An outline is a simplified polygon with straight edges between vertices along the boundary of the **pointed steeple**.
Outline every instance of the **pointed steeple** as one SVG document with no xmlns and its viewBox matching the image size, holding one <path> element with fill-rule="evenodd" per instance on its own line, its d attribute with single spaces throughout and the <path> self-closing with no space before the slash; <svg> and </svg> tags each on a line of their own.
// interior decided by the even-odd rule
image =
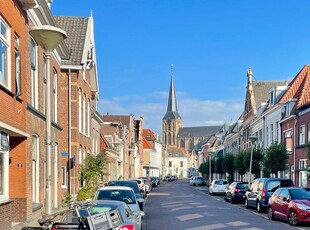
<svg viewBox="0 0 310 230">
<path fill-rule="evenodd" d="M 174 85 L 174 81 L 173 76 L 174 78 L 173 71 L 173 65 L 171 65 L 171 75 L 170 88 L 168 102 L 167 111 L 163 119 L 163 120 L 180 119 L 182 119 L 181 118 L 177 110 L 177 104 L 175 90 Z"/>
</svg>

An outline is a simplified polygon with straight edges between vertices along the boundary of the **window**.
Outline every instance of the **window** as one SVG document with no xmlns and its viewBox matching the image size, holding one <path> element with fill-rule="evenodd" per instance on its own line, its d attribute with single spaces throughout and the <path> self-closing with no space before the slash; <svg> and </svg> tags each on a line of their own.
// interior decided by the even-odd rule
<svg viewBox="0 0 310 230">
<path fill-rule="evenodd" d="M 0 19 L 0 84 L 4 85 L 5 87 L 10 88 L 10 77 L 9 79 L 10 73 L 10 66 L 9 68 L 10 62 L 10 29 L 8 25 L 5 22 L 1 16 Z"/>
<path fill-rule="evenodd" d="M 90 134 L 90 121 L 91 117 L 90 106 L 90 101 L 88 98 L 87 111 L 87 135 L 89 138 Z"/>
<path fill-rule="evenodd" d="M 183 168 L 183 161 L 180 161 L 180 167 Z"/>
<path fill-rule="evenodd" d="M 83 101 L 83 125 L 82 123 L 83 127 L 83 134 L 86 134 L 86 94 L 84 94 Z"/>
<path fill-rule="evenodd" d="M 66 187 L 67 183 L 66 179 L 67 181 L 66 176 L 66 167 L 64 166 L 61 167 L 61 174 L 62 180 L 61 184 L 62 182 L 62 187 Z"/>
<path fill-rule="evenodd" d="M 82 93 L 80 88 L 78 94 L 79 92 L 79 119 L 78 117 L 79 121 L 79 132 L 82 132 Z"/>
<path fill-rule="evenodd" d="M 33 39 L 31 39 L 30 46 L 30 52 L 31 70 L 31 90 L 32 102 L 32 106 L 37 109 L 38 109 L 38 83 L 37 64 L 37 48 L 36 44 Z"/>
<path fill-rule="evenodd" d="M 305 159 L 300 159 L 299 162 L 299 169 L 306 169 L 307 167 L 307 160 Z"/>
<path fill-rule="evenodd" d="M 21 61 L 20 54 L 19 41 L 19 37 L 15 35 L 15 76 L 16 92 L 16 96 L 20 96 L 21 94 Z"/>
<path fill-rule="evenodd" d="M 304 145 L 305 143 L 305 125 L 301 125 L 299 128 L 299 145 Z"/>
<path fill-rule="evenodd" d="M 274 141 L 274 129 L 273 124 L 270 125 L 271 139 L 271 143 L 275 142 Z"/>
<path fill-rule="evenodd" d="M 54 72 L 53 84 L 54 104 L 54 122 L 57 123 L 58 121 L 58 75 L 56 70 L 54 68 L 53 74 Z"/>
<path fill-rule="evenodd" d="M 40 170 L 39 155 L 39 138 L 37 135 L 33 135 L 32 138 L 32 202 L 35 203 L 39 203 L 39 174 Z"/>
<path fill-rule="evenodd" d="M 268 125 L 266 128 L 266 145 L 268 148 L 269 144 L 269 134 Z"/>
<path fill-rule="evenodd" d="M 169 161 L 169 167 L 172 167 L 172 161 Z"/>
<path fill-rule="evenodd" d="M 275 135 L 275 139 L 278 143 L 279 141 L 279 122 L 276 122 L 276 126 L 275 128 L 276 130 Z"/>
<path fill-rule="evenodd" d="M 310 123 L 308 123 L 308 142 L 310 142 Z"/>
</svg>

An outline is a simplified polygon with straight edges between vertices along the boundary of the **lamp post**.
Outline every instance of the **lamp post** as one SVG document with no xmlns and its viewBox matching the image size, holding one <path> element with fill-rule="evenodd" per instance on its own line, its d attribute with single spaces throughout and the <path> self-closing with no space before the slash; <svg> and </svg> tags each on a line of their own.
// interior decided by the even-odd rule
<svg viewBox="0 0 310 230">
<path fill-rule="evenodd" d="M 45 210 L 46 214 L 51 214 L 52 209 L 51 178 L 51 144 L 52 146 L 51 137 L 51 128 L 50 105 L 50 62 L 52 51 L 67 37 L 66 32 L 59 28 L 53 26 L 47 25 L 43 25 L 41 26 L 35 26 L 30 29 L 29 33 L 35 40 L 46 52 L 46 63 L 47 69 L 45 98 L 46 114 L 46 177 L 45 200 Z"/>
<path fill-rule="evenodd" d="M 251 142 L 251 149 L 250 162 L 249 175 L 248 182 L 248 186 L 250 189 L 251 180 L 252 168 L 253 152 L 254 147 L 254 143 L 257 139 L 257 136 L 253 135 L 252 135 L 248 137 L 250 138 L 249 139 Z"/>
</svg>

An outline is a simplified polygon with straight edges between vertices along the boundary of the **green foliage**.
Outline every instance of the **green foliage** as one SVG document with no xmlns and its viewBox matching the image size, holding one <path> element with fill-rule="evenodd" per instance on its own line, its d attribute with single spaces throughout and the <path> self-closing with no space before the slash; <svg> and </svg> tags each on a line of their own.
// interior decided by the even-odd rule
<svg viewBox="0 0 310 230">
<path fill-rule="evenodd" d="M 199 168 L 199 172 L 204 175 L 208 174 L 208 167 L 207 162 L 202 162 L 204 163 L 200 164 Z"/>
<path fill-rule="evenodd" d="M 81 165 L 81 179 L 86 182 L 84 183 L 87 185 L 80 189 L 77 195 L 77 200 L 80 201 L 85 200 L 91 198 L 93 198 L 95 192 L 100 185 L 101 179 L 104 174 L 104 171 L 107 159 L 106 160 L 106 155 L 105 153 L 101 153 L 96 156 L 89 155 L 86 157 L 83 165 Z"/>
<path fill-rule="evenodd" d="M 224 173 L 223 166 L 222 168 L 223 156 L 221 155 L 219 155 L 217 159 L 215 161 L 215 173 L 217 173 L 221 175 Z"/>
<path fill-rule="evenodd" d="M 266 148 L 266 153 L 263 159 L 263 164 L 264 168 L 268 169 L 267 171 L 276 175 L 280 171 L 284 171 L 286 168 L 286 166 L 288 158 L 286 147 L 282 144 L 281 145 L 276 142 L 272 145 L 267 149 Z"/>
<path fill-rule="evenodd" d="M 252 161 L 253 159 L 252 166 L 252 172 L 255 176 L 255 178 L 259 178 L 260 176 L 261 169 L 262 165 L 263 155 L 262 149 L 258 148 L 254 148 L 253 151 L 253 157 Z"/>
<path fill-rule="evenodd" d="M 235 172 L 235 168 L 234 161 L 235 157 L 232 153 L 228 153 L 223 156 L 223 158 L 222 167 L 224 172 L 228 173 L 230 175 L 230 179 L 233 180 L 233 173 Z"/>
<path fill-rule="evenodd" d="M 77 197 L 77 201 L 83 201 L 87 199 L 93 199 L 95 193 L 97 189 L 97 187 L 89 186 L 87 185 L 85 186 L 79 190 Z"/>
<path fill-rule="evenodd" d="M 63 201 L 61 201 L 65 204 L 69 204 L 72 200 L 72 197 L 70 193 L 68 192 L 67 192 L 63 194 Z"/>
<path fill-rule="evenodd" d="M 104 170 L 106 162 L 106 155 L 105 153 L 101 153 L 96 156 L 89 155 L 86 157 L 83 165 L 81 165 L 81 173 L 83 176 L 83 180 L 85 180 L 85 183 L 90 186 L 95 187 L 99 186 L 100 181 L 102 177 L 104 174 Z"/>
<path fill-rule="evenodd" d="M 246 153 L 249 151 L 247 150 L 243 150 L 241 151 L 235 156 L 234 163 L 236 170 L 241 176 L 242 178 L 243 176 L 247 171 L 247 165 L 245 164 L 246 160 L 244 159 L 250 154 Z"/>
</svg>

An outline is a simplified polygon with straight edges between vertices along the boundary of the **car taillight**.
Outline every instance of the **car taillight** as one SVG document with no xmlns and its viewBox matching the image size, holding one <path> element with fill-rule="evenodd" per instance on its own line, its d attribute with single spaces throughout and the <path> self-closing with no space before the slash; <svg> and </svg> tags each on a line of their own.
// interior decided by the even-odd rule
<svg viewBox="0 0 310 230">
<path fill-rule="evenodd" d="M 118 228 L 118 230 L 134 230 L 134 225 L 132 224 L 126 224 L 128 225 L 124 225 Z"/>
<path fill-rule="evenodd" d="M 262 188 L 261 197 L 261 199 L 265 199 L 266 195 L 266 192 L 264 188 Z"/>
<path fill-rule="evenodd" d="M 234 192 L 236 193 L 240 192 L 240 189 L 235 189 Z"/>
</svg>

